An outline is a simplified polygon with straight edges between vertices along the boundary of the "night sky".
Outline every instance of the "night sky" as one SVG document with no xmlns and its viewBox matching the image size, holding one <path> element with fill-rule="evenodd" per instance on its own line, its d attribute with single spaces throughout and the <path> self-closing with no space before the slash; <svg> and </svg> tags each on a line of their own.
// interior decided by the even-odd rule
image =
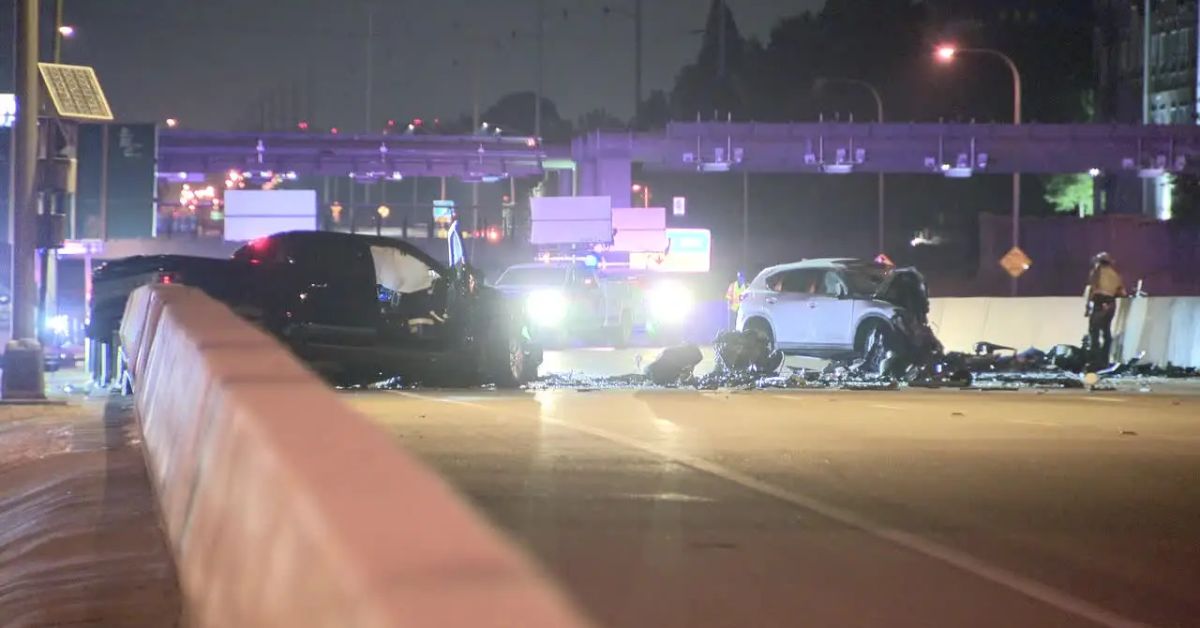
<svg viewBox="0 0 1200 628">
<path fill-rule="evenodd" d="M 314 124 L 358 131 L 364 126 L 368 6 L 374 6 L 374 123 L 381 126 L 386 119 L 449 117 L 471 112 L 472 45 L 479 52 L 483 109 L 505 93 L 535 88 L 535 0 L 308 0 L 66 0 L 65 22 L 76 25 L 80 34 L 64 47 L 64 62 L 94 65 L 120 120 L 145 121 L 176 117 L 190 128 L 231 128 L 257 122 L 263 100 L 273 97 L 280 118 L 311 115 Z M 546 0 L 546 96 L 557 103 L 564 117 L 573 120 L 589 110 L 602 107 L 625 119 L 633 110 L 633 21 L 618 15 L 604 17 L 604 5 L 631 12 L 633 0 Z M 669 90 L 677 71 L 695 57 L 701 39 L 690 31 L 702 30 L 710 0 L 645 0 L 645 94 L 656 88 Z M 824 0 L 728 0 L 742 33 L 765 39 L 777 18 L 820 6 Z"/>
</svg>

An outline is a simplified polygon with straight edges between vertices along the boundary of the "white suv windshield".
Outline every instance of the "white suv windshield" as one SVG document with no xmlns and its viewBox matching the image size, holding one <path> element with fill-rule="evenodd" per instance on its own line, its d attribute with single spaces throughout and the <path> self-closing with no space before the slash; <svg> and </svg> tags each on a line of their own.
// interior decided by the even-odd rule
<svg viewBox="0 0 1200 628">
<path fill-rule="evenodd" d="M 883 270 L 869 269 L 849 269 L 842 274 L 842 278 L 852 296 L 869 296 L 874 295 L 884 279 L 885 273 Z"/>
</svg>

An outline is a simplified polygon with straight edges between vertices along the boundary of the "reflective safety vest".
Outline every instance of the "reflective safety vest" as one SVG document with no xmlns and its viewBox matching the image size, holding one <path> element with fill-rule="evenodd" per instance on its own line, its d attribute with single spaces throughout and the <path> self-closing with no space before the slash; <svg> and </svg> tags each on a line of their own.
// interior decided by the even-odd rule
<svg viewBox="0 0 1200 628">
<path fill-rule="evenodd" d="M 742 296 L 746 289 L 744 285 L 734 280 L 729 286 L 726 293 L 726 299 L 728 302 L 730 310 L 735 312 L 739 310 Z"/>
</svg>

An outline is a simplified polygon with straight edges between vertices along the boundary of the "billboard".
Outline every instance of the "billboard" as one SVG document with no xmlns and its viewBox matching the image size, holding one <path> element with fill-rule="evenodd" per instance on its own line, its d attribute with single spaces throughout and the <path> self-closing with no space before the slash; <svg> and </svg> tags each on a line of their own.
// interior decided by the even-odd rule
<svg viewBox="0 0 1200 628">
<path fill-rule="evenodd" d="M 247 241 L 285 231 L 311 231 L 317 229 L 317 196 L 315 190 L 227 190 L 225 194 L 225 229 L 224 240 L 229 241 Z"/>
<path fill-rule="evenodd" d="M 155 124 L 80 124 L 79 131 L 76 207 L 78 236 L 85 238 L 144 238 L 154 236 L 156 209 L 156 189 L 155 166 L 157 147 L 157 133 Z M 107 198 L 100 198 L 102 190 Z"/>
<path fill-rule="evenodd" d="M 535 197 L 531 199 L 531 243 L 535 245 L 556 245 L 610 243 L 613 238 L 613 232 L 611 198 L 607 196 L 595 197 Z"/>
</svg>

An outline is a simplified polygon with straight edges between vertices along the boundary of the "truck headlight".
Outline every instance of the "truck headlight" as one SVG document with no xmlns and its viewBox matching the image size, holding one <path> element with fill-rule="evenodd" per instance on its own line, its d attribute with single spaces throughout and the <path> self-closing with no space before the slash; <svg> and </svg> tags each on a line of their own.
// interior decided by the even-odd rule
<svg viewBox="0 0 1200 628">
<path fill-rule="evenodd" d="M 527 296 L 525 305 L 527 314 L 531 322 L 538 326 L 545 327 L 555 327 L 561 324 L 567 315 L 567 299 L 561 291 L 549 289 L 533 291 Z"/>
<path fill-rule="evenodd" d="M 70 321 L 67 315 L 57 315 L 49 318 L 46 322 L 46 328 L 48 331 L 57 335 L 64 336 L 68 334 L 70 330 Z"/>
<path fill-rule="evenodd" d="M 654 320 L 665 323 L 677 323 L 683 321 L 692 311 L 694 304 L 694 298 L 691 291 L 679 282 L 667 281 L 654 286 L 647 295 L 647 302 L 649 313 Z"/>
</svg>

